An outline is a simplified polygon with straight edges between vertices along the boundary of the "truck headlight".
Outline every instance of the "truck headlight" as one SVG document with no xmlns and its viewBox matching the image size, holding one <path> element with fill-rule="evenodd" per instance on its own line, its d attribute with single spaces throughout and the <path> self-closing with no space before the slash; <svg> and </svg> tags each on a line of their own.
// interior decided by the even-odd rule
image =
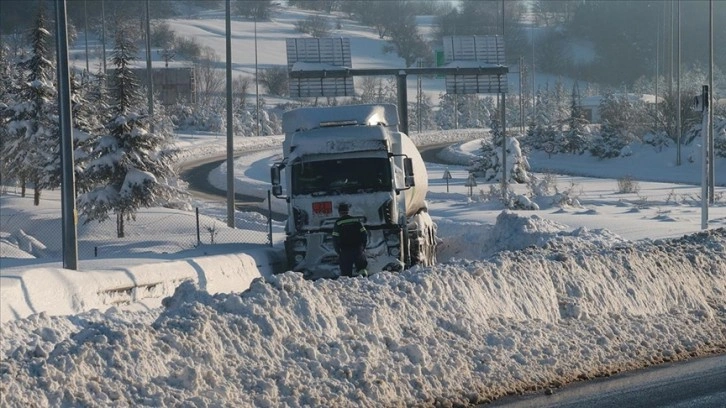
<svg viewBox="0 0 726 408">
<path fill-rule="evenodd" d="M 379 216 L 381 221 L 387 223 L 393 223 L 393 215 L 392 217 L 393 209 L 393 200 L 388 200 L 381 205 L 378 209 Z"/>
<path fill-rule="evenodd" d="M 294 223 L 296 230 L 301 230 L 304 226 L 308 224 L 308 215 L 305 211 L 300 209 L 296 207 L 293 207 L 293 215 Z"/>
</svg>

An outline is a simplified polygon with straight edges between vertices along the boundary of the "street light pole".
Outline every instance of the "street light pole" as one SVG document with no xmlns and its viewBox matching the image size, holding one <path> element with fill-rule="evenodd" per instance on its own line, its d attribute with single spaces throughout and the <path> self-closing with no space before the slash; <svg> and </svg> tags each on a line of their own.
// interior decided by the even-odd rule
<svg viewBox="0 0 726 408">
<path fill-rule="evenodd" d="M 102 59 L 103 73 L 105 76 L 106 72 L 106 40 L 105 36 L 106 32 L 105 19 L 105 8 L 104 6 L 105 0 L 101 0 L 102 22 Z"/>
<path fill-rule="evenodd" d="M 677 0 L 676 19 L 677 17 L 676 50 L 676 73 L 677 95 L 676 118 L 677 156 L 676 165 L 681 166 L 681 97 L 681 57 L 680 53 L 681 49 L 680 24 L 680 0 Z"/>
<path fill-rule="evenodd" d="M 231 228 L 235 228 L 235 211 L 234 200 L 235 196 L 234 183 L 234 168 L 233 145 L 233 126 L 232 103 L 231 45 L 231 21 L 230 0 L 226 0 L 226 12 L 225 16 L 226 28 L 226 98 L 227 120 L 226 159 L 227 169 L 227 176 L 226 180 L 227 188 L 227 226 Z"/>
<path fill-rule="evenodd" d="M 258 60 L 257 37 L 257 26 L 256 22 L 257 20 L 257 16 L 255 13 L 254 20 L 254 32 L 255 54 L 255 77 L 256 99 L 256 135 L 260 137 L 260 115 L 259 90 L 258 67 Z"/>
<path fill-rule="evenodd" d="M 708 170 L 709 178 L 709 202 L 712 206 L 715 202 L 715 195 L 714 190 L 715 186 L 714 149 L 714 127 L 713 114 L 714 108 L 713 101 L 714 103 L 713 70 L 714 64 L 713 41 L 713 0 L 709 0 L 709 91 L 709 120 L 708 137 L 709 155 L 708 162 L 709 166 Z"/>
<path fill-rule="evenodd" d="M 62 170 L 61 191 L 63 268 L 77 270 L 78 266 L 77 239 L 77 212 L 75 204 L 75 180 L 73 146 L 71 94 L 70 89 L 70 78 L 68 62 L 68 49 L 66 19 L 66 0 L 55 0 L 56 8 L 56 44 L 58 89 L 59 118 L 61 145 L 61 166 Z"/>
<path fill-rule="evenodd" d="M 85 31 L 84 35 L 85 39 L 86 69 L 86 75 L 90 74 L 89 63 L 89 57 L 88 34 L 88 27 L 87 4 L 87 0 L 84 0 L 84 27 Z"/>
<path fill-rule="evenodd" d="M 148 109 L 151 126 L 151 132 L 154 133 L 154 121 L 153 88 L 153 76 L 151 54 L 150 21 L 149 4 L 149 0 L 146 0 L 145 10 L 146 14 L 146 20 L 145 24 L 146 34 L 146 49 L 147 71 L 147 81 L 148 89 L 147 87 Z"/>
</svg>

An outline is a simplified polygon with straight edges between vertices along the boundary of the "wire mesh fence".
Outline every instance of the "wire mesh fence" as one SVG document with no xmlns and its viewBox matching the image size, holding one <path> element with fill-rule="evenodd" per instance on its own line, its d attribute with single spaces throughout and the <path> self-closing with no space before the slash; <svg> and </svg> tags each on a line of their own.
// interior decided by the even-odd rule
<svg viewBox="0 0 726 408">
<path fill-rule="evenodd" d="M 234 229 L 227 226 L 225 207 L 212 205 L 184 210 L 158 207 L 141 209 L 134 215 L 123 218 L 123 236 L 119 236 L 118 219 L 113 213 L 106 221 L 87 221 L 81 216 L 77 223 L 77 254 L 82 268 L 82 261 L 101 258 L 160 257 L 166 254 L 175 254 L 205 246 L 225 244 L 272 246 L 272 230 L 281 228 L 281 222 L 272 220 L 262 208 L 259 212 L 235 211 Z M 38 206 L 33 205 L 32 193 L 21 198 L 19 191 L 12 188 L 0 189 L 0 256 L 8 266 L 10 258 L 31 258 L 51 262 L 61 260 L 63 253 L 62 215 L 59 194 L 45 193 Z"/>
</svg>

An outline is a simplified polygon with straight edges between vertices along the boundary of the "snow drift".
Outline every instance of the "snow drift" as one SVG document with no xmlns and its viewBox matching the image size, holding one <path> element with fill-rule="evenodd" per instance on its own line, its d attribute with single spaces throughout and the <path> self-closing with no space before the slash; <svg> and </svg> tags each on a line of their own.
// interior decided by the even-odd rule
<svg viewBox="0 0 726 408">
<path fill-rule="evenodd" d="M 537 218 L 523 223 L 521 217 L 505 211 L 497 222 L 530 225 L 529 234 L 554 229 L 551 239 L 518 251 L 502 251 L 487 259 L 457 260 L 431 268 L 417 267 L 399 274 L 380 273 L 368 278 L 308 281 L 295 272 L 274 276 L 269 283 L 257 278 L 243 294 L 208 294 L 187 281 L 164 301 L 165 310 L 136 315 L 112 311 L 64 318 L 35 315 L 25 322 L 9 322 L 2 327 L 12 334 L 15 327 L 36 327 L 24 341 L 10 344 L 3 340 L 0 391 L 2 406 L 209 405 L 222 401 L 233 406 L 394 406 L 484 402 L 503 395 L 714 351 L 726 345 L 726 229 L 717 229 L 676 239 L 605 245 L 593 234 L 568 234 L 551 225 L 538 226 Z"/>
</svg>

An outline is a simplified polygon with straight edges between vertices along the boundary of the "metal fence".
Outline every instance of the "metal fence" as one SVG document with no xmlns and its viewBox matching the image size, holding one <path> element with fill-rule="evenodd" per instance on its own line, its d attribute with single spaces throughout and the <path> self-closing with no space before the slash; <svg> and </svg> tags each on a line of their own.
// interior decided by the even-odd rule
<svg viewBox="0 0 726 408">
<path fill-rule="evenodd" d="M 235 228 L 227 227 L 225 203 L 219 203 L 218 207 L 214 205 L 206 205 L 185 210 L 158 207 L 141 209 L 132 217 L 124 218 L 124 237 L 118 237 L 116 217 L 111 213 L 111 218 L 102 222 L 95 221 L 85 222 L 81 216 L 77 225 L 77 240 L 79 269 L 83 268 L 83 261 L 104 258 L 122 258 L 151 257 L 162 258 L 171 254 L 218 245 L 239 245 L 246 248 L 272 246 L 273 231 L 281 232 L 282 222 L 273 220 L 269 212 L 261 209 L 257 212 L 235 212 Z M 0 190 L 0 255 L 3 259 L 3 265 L 12 265 L 9 259 L 37 258 L 31 262 L 42 261 L 52 262 L 62 260 L 63 240 L 59 194 L 44 191 L 39 207 L 33 205 L 32 189 L 26 192 L 26 197 L 21 197 L 18 188 L 2 186 Z"/>
</svg>

